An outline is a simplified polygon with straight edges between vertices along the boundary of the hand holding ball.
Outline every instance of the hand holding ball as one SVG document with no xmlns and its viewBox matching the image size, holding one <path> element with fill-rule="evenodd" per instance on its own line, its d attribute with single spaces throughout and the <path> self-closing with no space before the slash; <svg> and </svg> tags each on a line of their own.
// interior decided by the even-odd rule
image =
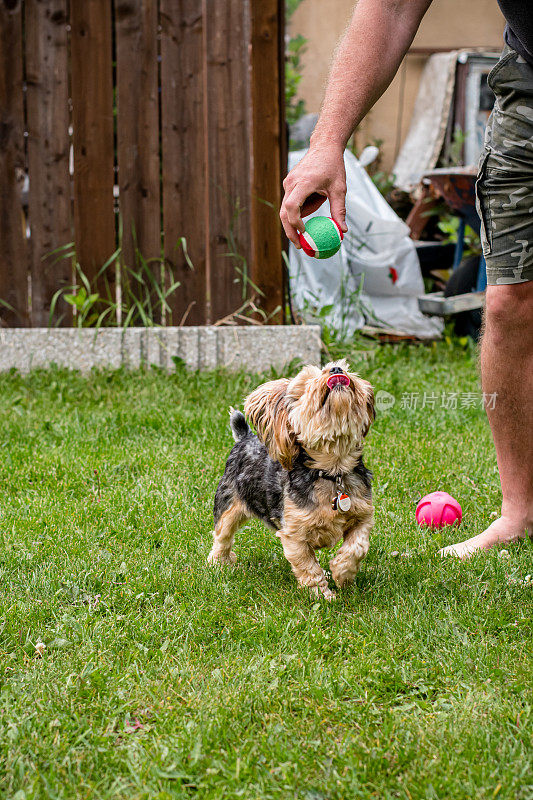
<svg viewBox="0 0 533 800">
<path fill-rule="evenodd" d="M 429 494 L 422 498 L 417 506 L 415 516 L 419 525 L 424 525 L 435 528 L 440 528 L 447 525 L 460 524 L 462 517 L 462 510 L 460 504 L 451 496 L 447 493 L 438 491 Z"/>
<path fill-rule="evenodd" d="M 324 259 L 329 258 L 336 254 L 340 248 L 343 238 L 343 234 L 338 224 L 330 217 L 320 216 L 316 216 L 309 219 L 305 226 L 305 232 L 299 234 L 299 238 L 300 244 L 304 252 L 309 256 L 320 259 Z"/>
</svg>

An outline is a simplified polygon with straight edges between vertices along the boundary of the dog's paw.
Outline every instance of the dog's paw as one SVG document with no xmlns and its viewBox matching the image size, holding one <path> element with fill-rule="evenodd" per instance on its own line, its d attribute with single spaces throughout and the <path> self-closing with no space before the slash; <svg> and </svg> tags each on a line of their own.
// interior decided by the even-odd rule
<svg viewBox="0 0 533 800">
<path fill-rule="evenodd" d="M 336 593 L 327 587 L 321 590 L 322 594 L 325 600 L 330 601 L 331 601 L 335 600 L 337 596 Z"/>
<path fill-rule="evenodd" d="M 336 593 L 327 586 L 313 586 L 309 587 L 312 594 L 319 598 L 323 598 L 329 602 L 336 599 Z"/>
<path fill-rule="evenodd" d="M 232 551 L 227 554 L 217 553 L 212 550 L 209 555 L 207 560 L 209 564 L 218 564 L 227 566 L 231 566 L 235 564 L 237 560 L 236 554 Z"/>
<path fill-rule="evenodd" d="M 348 567 L 345 563 L 340 564 L 336 564 L 334 559 L 330 563 L 330 568 L 333 580 L 338 588 L 341 589 L 354 581 L 357 573 L 359 564 Z"/>
<path fill-rule="evenodd" d="M 356 575 L 348 575 L 344 572 L 337 572 L 332 569 L 332 576 L 336 586 L 340 589 L 346 586 L 352 582 L 355 576 Z"/>
</svg>

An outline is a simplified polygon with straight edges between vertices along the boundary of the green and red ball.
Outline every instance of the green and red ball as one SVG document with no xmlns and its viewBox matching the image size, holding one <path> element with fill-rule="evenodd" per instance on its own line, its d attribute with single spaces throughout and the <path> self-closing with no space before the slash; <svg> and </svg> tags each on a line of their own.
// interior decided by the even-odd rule
<svg viewBox="0 0 533 800">
<path fill-rule="evenodd" d="M 329 258 L 336 254 L 340 248 L 343 238 L 343 233 L 339 225 L 333 218 L 324 216 L 316 216 L 309 219 L 305 226 L 305 233 L 299 233 L 299 238 L 300 244 L 304 252 L 309 256 L 320 259 L 324 259 Z"/>
</svg>

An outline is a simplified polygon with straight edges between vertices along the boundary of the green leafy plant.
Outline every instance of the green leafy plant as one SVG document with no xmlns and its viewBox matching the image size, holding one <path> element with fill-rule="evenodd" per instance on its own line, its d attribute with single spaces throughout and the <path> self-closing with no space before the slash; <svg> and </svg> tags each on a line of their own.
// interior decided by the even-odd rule
<svg viewBox="0 0 533 800">
<path fill-rule="evenodd" d="M 80 286 L 76 294 L 66 293 L 63 296 L 64 300 L 76 310 L 76 316 L 79 321 L 83 321 L 83 326 L 91 326 L 98 318 L 98 312 L 91 313 L 94 308 L 100 299 L 98 292 L 88 294 L 85 286 Z"/>
<path fill-rule="evenodd" d="M 456 244 L 458 239 L 458 233 L 460 222 L 459 217 L 453 215 L 445 212 L 437 224 L 438 228 L 444 236 L 443 243 L 451 243 Z M 463 257 L 468 257 L 481 254 L 481 244 L 479 236 L 469 225 L 465 225 Z"/>
<path fill-rule="evenodd" d="M 165 324 L 171 313 L 170 300 L 182 283 L 175 279 L 173 269 L 163 257 L 146 259 L 139 249 L 134 226 L 132 232 L 134 243 L 134 265 L 126 264 L 124 257 L 122 220 L 119 224 L 119 245 L 92 280 L 85 274 L 78 260 L 74 243 L 69 243 L 49 253 L 45 257 L 55 256 L 55 261 L 66 259 L 72 261 L 75 282 L 56 291 L 50 304 L 49 326 L 60 325 L 65 315 L 55 316 L 61 299 L 73 308 L 73 325 L 78 328 L 93 327 L 98 330 L 101 326 L 129 328 L 134 326 L 155 327 Z M 242 321 L 253 324 L 266 324 L 278 316 L 281 310 L 279 306 L 269 313 L 261 308 L 259 298 L 264 297 L 264 293 L 250 277 L 247 258 L 238 250 L 237 233 L 238 221 L 245 210 L 237 199 L 226 236 L 228 250 L 224 255 L 234 261 L 235 281 L 241 284 L 242 305 L 234 311 L 214 324 L 236 324 Z M 193 270 L 194 266 L 189 256 L 186 239 L 182 236 L 177 240 L 174 250 L 181 250 L 189 269 Z M 191 303 L 178 324 L 184 324 L 192 305 Z"/>
<path fill-rule="evenodd" d="M 251 279 L 249 275 L 247 258 L 243 254 L 239 252 L 236 236 L 236 230 L 239 220 L 245 209 L 240 203 L 239 197 L 237 198 L 234 207 L 230 224 L 226 234 L 226 240 L 228 244 L 229 250 L 225 253 L 225 257 L 233 259 L 235 272 L 234 283 L 240 283 L 242 299 L 244 301 L 249 297 L 250 289 L 258 296 L 264 297 L 264 293 Z"/>
<path fill-rule="evenodd" d="M 369 176 L 380 193 L 385 197 L 393 190 L 395 183 L 395 175 L 391 173 L 387 173 L 383 171 L 378 171 Z"/>
<path fill-rule="evenodd" d="M 44 256 L 56 255 L 56 259 L 71 259 L 77 280 L 73 285 L 58 289 L 52 298 L 48 325 L 53 326 L 57 304 L 61 298 L 74 309 L 73 320 L 75 327 L 121 327 L 125 328 L 134 326 L 153 327 L 163 323 L 166 315 L 171 313 L 169 301 L 181 284 L 174 277 L 172 268 L 163 257 L 146 259 L 139 250 L 134 227 L 132 233 L 134 240 L 134 264 L 130 266 L 125 262 L 123 250 L 123 229 L 120 221 L 119 230 L 119 246 L 103 265 L 92 281 L 84 272 L 77 258 L 75 244 L 70 243 Z M 176 243 L 176 248 L 181 248 L 189 268 L 194 267 L 188 255 L 186 241 L 182 236 Z M 56 326 L 61 323 L 63 315 L 54 321 Z M 109 281 L 110 274 L 116 279 L 116 283 Z"/>
<path fill-rule="evenodd" d="M 447 148 L 445 156 L 443 159 L 443 166 L 451 166 L 451 167 L 463 165 L 464 161 L 463 156 L 464 146 L 467 136 L 459 125 L 456 125 L 454 129 L 451 141 Z"/>
<path fill-rule="evenodd" d="M 0 298 L 0 308 L 4 308 L 11 312 L 16 313 L 16 311 L 10 303 Z"/>
<path fill-rule="evenodd" d="M 302 34 L 294 34 L 289 37 L 286 47 L 285 70 L 285 107 L 287 124 L 292 124 L 302 117 L 306 112 L 305 101 L 298 97 L 298 90 L 302 77 L 302 57 L 306 50 L 307 40 Z M 286 19 L 288 23 L 302 0 L 286 0 Z"/>
<path fill-rule="evenodd" d="M 356 133 L 349 139 L 348 147 L 355 156 L 359 157 L 360 153 L 369 145 L 377 147 L 379 152 L 377 158 L 369 164 L 366 170 L 374 184 L 380 193 L 385 197 L 391 192 L 394 187 L 395 181 L 395 175 L 379 169 L 382 158 L 382 147 L 385 141 L 381 138 L 377 137 L 372 138 L 371 141 L 366 143 L 362 150 L 356 147 Z"/>
<path fill-rule="evenodd" d="M 286 119 L 288 124 L 293 124 L 306 113 L 306 108 L 305 101 L 298 97 L 298 90 L 302 77 L 302 57 L 306 50 L 307 40 L 303 35 L 299 34 L 290 38 L 287 44 L 287 49 L 285 71 L 285 89 Z"/>
<path fill-rule="evenodd" d="M 230 223 L 225 237 L 228 245 L 228 251 L 223 255 L 233 260 L 235 273 L 234 282 L 241 284 L 241 306 L 234 311 L 214 323 L 215 325 L 230 324 L 236 324 L 243 322 L 254 324 L 267 324 L 279 315 L 282 307 L 278 306 L 269 314 L 262 308 L 260 299 L 265 297 L 264 293 L 250 277 L 247 258 L 239 250 L 236 231 L 238 226 L 239 219 L 246 209 L 241 204 L 239 198 L 236 199 Z M 267 205 L 271 206 L 272 204 L 259 198 L 259 200 Z"/>
<path fill-rule="evenodd" d="M 338 300 L 333 304 L 324 304 L 318 294 L 309 291 L 304 298 L 299 315 L 303 321 L 320 324 L 322 329 L 322 340 L 329 350 L 331 345 L 339 346 L 344 345 L 353 338 L 354 334 L 351 323 L 354 315 L 361 316 L 379 326 L 385 325 L 376 315 L 371 305 L 363 295 L 364 279 L 363 273 L 356 288 L 352 290 L 348 284 L 347 275 L 342 275 L 340 283 Z M 338 312 L 336 316 L 335 325 L 332 324 L 330 317 L 334 309 Z M 287 256 L 283 254 L 288 271 L 290 269 L 290 263 Z"/>
<path fill-rule="evenodd" d="M 292 16 L 303 0 L 286 0 L 286 17 L 288 21 Z"/>
</svg>

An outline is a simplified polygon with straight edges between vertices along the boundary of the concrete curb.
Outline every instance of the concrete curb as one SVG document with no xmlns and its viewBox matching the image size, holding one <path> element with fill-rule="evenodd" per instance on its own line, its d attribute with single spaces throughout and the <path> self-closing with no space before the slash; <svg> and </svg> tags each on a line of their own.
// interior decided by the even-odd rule
<svg viewBox="0 0 533 800">
<path fill-rule="evenodd" d="M 99 330 L 66 328 L 0 329 L 0 372 L 14 368 L 23 373 L 35 368 L 46 368 L 53 364 L 86 372 L 95 367 L 117 368 L 123 366 L 134 369 L 144 365 L 156 365 L 171 371 L 174 367 L 173 358 L 180 358 L 190 370 L 207 370 L 222 367 L 235 371 L 242 369 L 255 372 L 265 371 L 271 367 L 281 369 L 295 358 L 303 363 L 320 364 L 321 354 L 320 326 L 314 325 L 296 326 L 247 326 L 225 327 L 202 326 L 157 328 L 103 328 Z"/>
</svg>

